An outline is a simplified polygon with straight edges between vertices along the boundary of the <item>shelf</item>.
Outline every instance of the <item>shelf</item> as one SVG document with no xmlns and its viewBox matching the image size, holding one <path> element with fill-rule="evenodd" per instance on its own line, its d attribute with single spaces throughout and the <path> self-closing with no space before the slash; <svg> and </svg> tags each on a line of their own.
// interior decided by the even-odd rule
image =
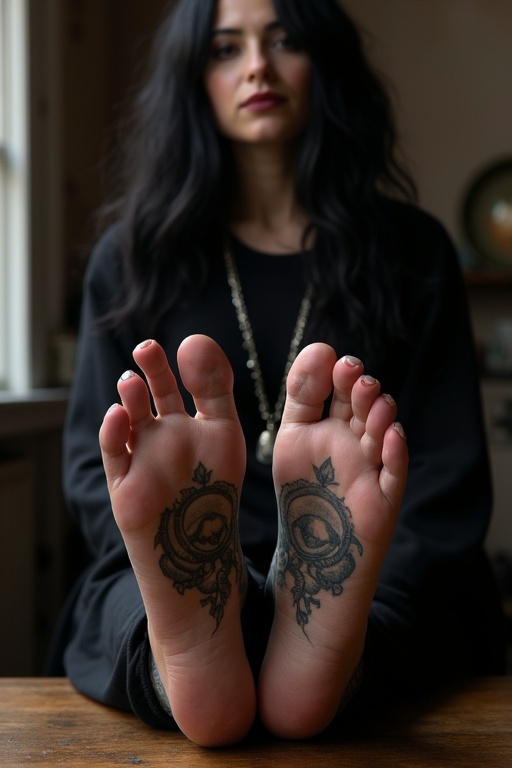
<svg viewBox="0 0 512 768">
<path fill-rule="evenodd" d="M 512 288 L 512 270 L 502 270 L 468 269 L 464 269 L 464 275 L 466 284 L 471 287 L 482 287 L 503 288 L 507 289 Z"/>
<path fill-rule="evenodd" d="M 505 385 L 503 386 L 507 387 L 512 387 L 512 374 L 507 374 L 499 375 L 490 373 L 484 369 L 480 373 L 481 382 L 493 386 Z"/>
<path fill-rule="evenodd" d="M 54 389 L 34 389 L 24 393 L 14 394 L 7 392 L 0 392 L 0 439 L 14 438 L 29 434 L 31 435 L 42 432 L 49 432 L 61 430 L 64 422 L 67 407 L 68 393 L 66 389 L 58 388 Z"/>
</svg>

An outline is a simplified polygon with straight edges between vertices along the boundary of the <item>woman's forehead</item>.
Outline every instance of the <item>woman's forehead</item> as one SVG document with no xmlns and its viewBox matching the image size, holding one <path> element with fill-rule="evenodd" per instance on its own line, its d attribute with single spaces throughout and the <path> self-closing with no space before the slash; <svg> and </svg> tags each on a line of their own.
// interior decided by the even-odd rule
<svg viewBox="0 0 512 768">
<path fill-rule="evenodd" d="M 273 0 L 217 0 L 214 18 L 214 27 L 226 29 L 242 29 L 251 24 L 257 24 L 262 26 L 266 26 L 276 21 L 276 13 Z"/>
</svg>

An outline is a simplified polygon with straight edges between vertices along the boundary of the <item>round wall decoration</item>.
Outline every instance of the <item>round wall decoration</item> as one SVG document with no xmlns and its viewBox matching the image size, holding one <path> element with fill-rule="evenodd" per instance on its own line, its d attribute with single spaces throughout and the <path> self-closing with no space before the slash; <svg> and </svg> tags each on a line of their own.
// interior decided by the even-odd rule
<svg viewBox="0 0 512 768">
<path fill-rule="evenodd" d="M 464 231 L 479 260 L 484 266 L 512 269 L 512 157 L 491 165 L 478 175 L 471 184 L 465 197 L 462 210 Z"/>
</svg>

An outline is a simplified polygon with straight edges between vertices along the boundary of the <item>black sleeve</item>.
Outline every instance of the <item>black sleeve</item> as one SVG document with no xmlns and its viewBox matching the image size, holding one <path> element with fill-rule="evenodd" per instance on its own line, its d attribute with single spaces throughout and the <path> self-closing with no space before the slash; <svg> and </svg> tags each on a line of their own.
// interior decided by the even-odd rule
<svg viewBox="0 0 512 768">
<path fill-rule="evenodd" d="M 76 367 L 64 432 L 64 452 L 63 473 L 65 497 L 85 540 L 92 562 L 80 579 L 68 601 L 67 615 L 62 620 L 63 637 L 60 644 L 63 656 L 63 671 L 81 692 L 108 705 L 135 712 L 141 719 L 161 728 L 173 727 L 173 722 L 162 710 L 155 696 L 149 675 L 147 625 L 142 599 L 123 542 L 112 513 L 99 447 L 98 434 L 104 415 L 111 404 L 119 401 L 116 384 L 121 374 L 133 366 L 132 349 L 141 339 L 139 329 L 127 322 L 121 334 L 104 329 L 99 322 L 119 290 L 121 278 L 116 230 L 112 229 L 104 235 L 92 253 L 85 276 Z"/>
<path fill-rule="evenodd" d="M 386 686 L 431 684 L 462 674 L 494 674 L 504 672 L 504 648 L 501 611 L 498 595 L 484 549 L 484 541 L 492 509 L 491 478 L 480 396 L 478 369 L 465 287 L 454 247 L 441 225 L 418 211 L 398 225 L 403 264 L 402 303 L 411 340 L 391 356 L 381 379 L 398 402 L 398 419 L 403 423 L 408 439 L 410 458 L 409 476 L 397 529 L 387 556 L 370 613 L 365 671 L 367 683 Z"/>
</svg>

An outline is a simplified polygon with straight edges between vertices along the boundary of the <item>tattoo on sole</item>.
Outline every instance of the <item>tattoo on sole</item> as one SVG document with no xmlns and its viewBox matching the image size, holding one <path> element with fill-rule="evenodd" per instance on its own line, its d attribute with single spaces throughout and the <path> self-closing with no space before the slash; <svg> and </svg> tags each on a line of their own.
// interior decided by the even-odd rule
<svg viewBox="0 0 512 768">
<path fill-rule="evenodd" d="M 196 589 L 205 596 L 199 601 L 203 607 L 207 607 L 216 624 L 212 634 L 216 632 L 223 618 L 224 610 L 231 593 L 230 575 L 234 571 L 241 597 L 245 588 L 245 574 L 240 553 L 237 525 L 238 495 L 234 485 L 221 481 L 210 482 L 212 471 L 199 462 L 192 477 L 195 486 L 182 489 L 174 504 L 163 511 L 154 545 L 162 547 L 163 553 L 160 559 L 160 567 L 164 575 L 171 580 L 178 593 L 184 595 L 186 589 Z"/>
<path fill-rule="evenodd" d="M 322 589 L 335 597 L 343 593 L 343 583 L 352 573 L 356 564 L 354 556 L 355 551 L 362 557 L 363 547 L 354 534 L 354 527 L 349 509 L 341 498 L 332 491 L 329 486 L 338 486 L 330 457 L 318 468 L 313 465 L 317 483 L 302 479 L 282 485 L 279 501 L 280 520 L 281 524 L 274 568 L 277 585 L 286 589 L 286 574 L 290 575 L 293 582 L 291 593 L 296 612 L 296 619 L 307 638 L 306 626 L 313 607 L 320 608 L 321 603 L 317 596 Z"/>
</svg>

